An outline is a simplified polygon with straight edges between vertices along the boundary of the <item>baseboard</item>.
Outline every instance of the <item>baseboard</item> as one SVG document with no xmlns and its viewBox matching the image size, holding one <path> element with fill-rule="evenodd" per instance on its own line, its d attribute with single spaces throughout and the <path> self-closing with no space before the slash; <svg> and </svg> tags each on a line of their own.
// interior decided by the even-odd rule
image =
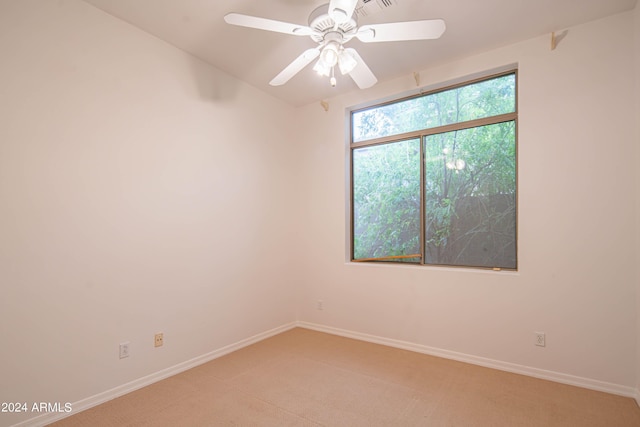
<svg viewBox="0 0 640 427">
<path fill-rule="evenodd" d="M 640 406 L 640 391 L 633 388 L 620 385 L 587 378 L 510 363 L 431 347 L 413 343 L 356 332 L 312 323 L 298 321 L 297 326 L 303 328 L 359 340 L 388 346 L 449 359 L 500 370 L 529 376 L 598 391 L 634 398 Z"/>
<path fill-rule="evenodd" d="M 181 363 L 122 385 L 74 403 L 72 403 L 73 413 L 49 413 L 38 416 L 14 425 L 13 427 L 41 427 L 88 409 L 162 380 L 220 357 L 237 350 L 296 327 L 297 323 L 293 322 L 261 333 Z"/>
<path fill-rule="evenodd" d="M 205 363 L 270 337 L 297 327 L 303 328 L 416 352 L 472 364 L 561 383 L 633 398 L 634 398 L 640 407 L 640 390 L 633 388 L 586 378 L 509 363 L 441 349 L 404 341 L 371 335 L 307 322 L 297 321 L 264 332 L 181 363 L 82 400 L 72 403 L 73 413 L 50 413 L 26 420 L 12 427 L 41 427 L 88 409 Z"/>
</svg>

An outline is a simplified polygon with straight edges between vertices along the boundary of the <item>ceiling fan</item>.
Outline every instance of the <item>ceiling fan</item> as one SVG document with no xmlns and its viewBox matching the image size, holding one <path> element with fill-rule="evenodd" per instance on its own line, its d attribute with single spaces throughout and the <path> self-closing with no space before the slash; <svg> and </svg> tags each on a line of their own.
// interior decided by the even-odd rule
<svg viewBox="0 0 640 427">
<path fill-rule="evenodd" d="M 313 68 L 320 76 L 330 77 L 331 86 L 336 86 L 335 70 L 336 64 L 343 75 L 348 74 L 361 90 L 373 86 L 378 80 L 355 49 L 343 47 L 354 37 L 363 42 L 381 42 L 437 39 L 445 32 L 445 22 L 440 19 L 377 24 L 358 26 L 355 10 L 359 0 L 332 0 L 328 3 L 318 7 L 310 14 L 307 26 L 235 13 L 226 14 L 224 19 L 229 24 L 299 36 L 308 36 L 319 45 L 313 48 L 307 49 L 270 81 L 270 85 L 275 86 L 283 85 L 315 59 L 319 57 Z"/>
</svg>

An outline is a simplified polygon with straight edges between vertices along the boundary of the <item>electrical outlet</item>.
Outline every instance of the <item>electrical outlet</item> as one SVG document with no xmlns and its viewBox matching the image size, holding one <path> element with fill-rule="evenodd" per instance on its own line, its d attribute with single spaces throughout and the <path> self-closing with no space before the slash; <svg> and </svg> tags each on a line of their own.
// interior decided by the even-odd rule
<svg viewBox="0 0 640 427">
<path fill-rule="evenodd" d="M 323 302 L 322 300 L 318 300 L 317 303 L 317 310 L 323 310 Z"/>
<path fill-rule="evenodd" d="M 537 346 L 545 347 L 546 345 L 546 340 L 545 333 L 543 332 L 534 332 L 535 338 L 534 344 Z"/>
<path fill-rule="evenodd" d="M 155 334 L 154 346 L 157 347 L 163 346 L 163 333 L 159 333 Z"/>
<path fill-rule="evenodd" d="M 125 343 L 120 343 L 119 348 L 119 358 L 121 359 L 129 357 L 129 355 L 130 347 L 129 349 L 130 342 L 123 342 Z"/>
</svg>

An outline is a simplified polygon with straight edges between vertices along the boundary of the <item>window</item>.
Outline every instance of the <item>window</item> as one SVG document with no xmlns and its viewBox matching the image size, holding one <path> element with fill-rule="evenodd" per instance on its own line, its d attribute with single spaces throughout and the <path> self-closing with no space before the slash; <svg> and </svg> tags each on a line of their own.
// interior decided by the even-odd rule
<svg viewBox="0 0 640 427">
<path fill-rule="evenodd" d="M 517 269 L 516 218 L 517 201 L 516 170 L 516 136 L 517 120 L 516 97 L 516 71 L 506 73 L 421 95 L 351 112 L 351 260 L 361 262 L 392 262 L 501 269 Z"/>
</svg>

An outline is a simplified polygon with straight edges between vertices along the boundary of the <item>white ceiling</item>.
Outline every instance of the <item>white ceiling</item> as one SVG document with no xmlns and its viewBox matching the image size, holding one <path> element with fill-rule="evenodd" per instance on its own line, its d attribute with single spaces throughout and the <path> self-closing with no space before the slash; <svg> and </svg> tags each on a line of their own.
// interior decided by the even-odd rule
<svg viewBox="0 0 640 427">
<path fill-rule="evenodd" d="M 89 3 L 161 39 L 262 90 L 295 106 L 303 105 L 329 98 L 338 94 L 358 89 L 349 77 L 338 75 L 337 87 L 331 88 L 327 78 L 320 77 L 308 66 L 283 86 L 273 87 L 267 83 L 303 51 L 317 44 L 308 38 L 233 26 L 225 23 L 223 17 L 226 13 L 234 12 L 305 25 L 311 11 L 329 0 L 84 0 Z M 364 44 L 355 38 L 347 46 L 355 47 L 380 81 L 413 73 L 435 64 L 539 36 L 634 8 L 637 0 L 397 0 L 397 4 L 380 12 L 360 19 L 358 24 L 364 24 L 441 18 L 445 20 L 448 29 L 439 40 Z"/>
</svg>

